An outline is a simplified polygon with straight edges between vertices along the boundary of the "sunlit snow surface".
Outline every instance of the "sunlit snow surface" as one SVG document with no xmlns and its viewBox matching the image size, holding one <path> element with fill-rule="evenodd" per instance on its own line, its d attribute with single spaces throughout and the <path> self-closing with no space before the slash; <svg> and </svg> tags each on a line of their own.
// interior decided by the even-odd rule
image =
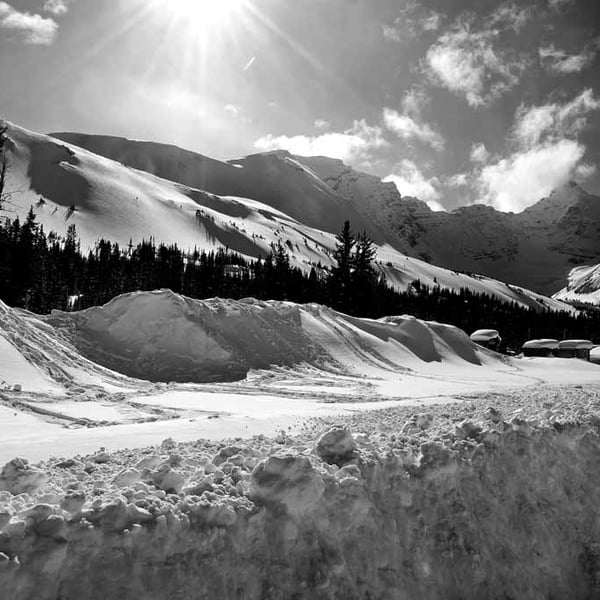
<svg viewBox="0 0 600 600">
<path fill-rule="evenodd" d="M 93 451 L 102 446 L 111 449 L 152 445 L 170 436 L 180 441 L 242 437 L 296 430 L 310 417 L 338 415 L 405 405 L 458 402 L 482 392 L 495 392 L 544 383 L 573 383 L 600 382 L 600 366 L 576 360 L 558 359 L 506 359 L 474 345 L 464 333 L 451 326 L 424 322 L 407 316 L 373 320 L 351 318 L 321 306 L 274 302 L 219 300 L 196 301 L 165 291 L 123 295 L 104 306 L 79 313 L 56 313 L 44 319 L 0 304 L 0 424 L 4 433 L 0 442 L 0 463 L 18 455 L 34 460 Z M 177 378 L 197 383 L 165 383 Z"/>
</svg>

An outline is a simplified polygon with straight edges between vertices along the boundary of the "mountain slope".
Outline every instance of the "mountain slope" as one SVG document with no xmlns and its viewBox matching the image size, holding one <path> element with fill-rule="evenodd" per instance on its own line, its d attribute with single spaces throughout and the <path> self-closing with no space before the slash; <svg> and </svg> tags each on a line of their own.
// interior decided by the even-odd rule
<svg viewBox="0 0 600 600">
<path fill-rule="evenodd" d="M 570 272 L 567 286 L 552 296 L 559 300 L 571 302 L 579 302 L 600 305 L 600 265 L 587 266 L 577 267 Z"/>
<path fill-rule="evenodd" d="M 57 137 L 87 148 L 102 155 L 171 180 L 219 194 L 237 195 L 256 199 L 279 209 L 305 224 L 334 233 L 338 231 L 340 222 L 348 218 L 357 230 L 365 230 L 379 243 L 384 241 L 400 252 L 449 269 L 477 273 L 550 294 L 561 288 L 573 265 L 600 261 L 600 199 L 570 183 L 520 214 L 502 213 L 488 206 L 476 205 L 460 208 L 450 213 L 432 211 L 427 204 L 415 198 L 401 196 L 394 184 L 368 174 L 356 171 L 338 159 L 294 156 L 284 151 L 256 155 L 224 163 L 170 146 L 107 137 L 58 132 Z"/>
<path fill-rule="evenodd" d="M 365 216 L 371 216 L 397 249 L 412 256 L 418 257 L 447 268 L 478 273 L 531 288 L 545 294 L 553 293 L 564 284 L 567 274 L 575 265 L 600 259 L 600 198 L 587 193 L 574 183 L 566 185 L 519 214 L 501 212 L 485 205 L 462 207 L 450 213 L 433 211 L 423 202 L 414 198 L 402 197 L 393 184 L 383 182 L 377 177 L 355 171 L 340 161 L 321 157 L 295 157 L 320 177 L 338 193 L 346 198 Z"/>
<path fill-rule="evenodd" d="M 365 218 L 321 180 L 307 171 L 305 167 L 285 151 L 253 155 L 234 161 L 222 162 L 171 145 L 128 140 L 123 138 L 62 132 L 51 134 L 52 136 L 128 166 L 189 187 L 224 196 L 237 196 L 256 200 L 282 211 L 306 225 L 336 234 L 344 220 L 349 219 L 358 230 L 367 230 L 374 241 L 379 243 L 384 241 L 382 234 L 371 222 L 369 218 Z"/>
<path fill-rule="evenodd" d="M 157 241 L 177 244 L 183 248 L 213 249 L 223 247 L 250 257 L 265 256 L 273 243 L 280 242 L 289 248 L 291 263 L 307 271 L 315 264 L 332 266 L 335 243 L 335 233 L 314 227 L 272 206 L 253 199 L 218 195 L 177 183 L 100 156 L 80 147 L 10 125 L 8 133 L 10 140 L 8 190 L 14 190 L 11 209 L 23 219 L 33 204 L 38 220 L 47 229 L 63 235 L 70 224 L 75 224 L 84 248 L 92 247 L 101 236 L 124 245 L 153 237 Z M 295 206 L 294 211 L 302 216 L 304 207 L 316 207 L 328 211 L 331 229 L 337 221 L 336 232 L 345 220 L 355 214 L 346 200 L 330 189 L 311 169 L 301 167 L 288 154 L 270 153 L 237 161 L 242 167 L 229 166 L 235 173 L 246 171 L 250 180 L 259 183 L 261 175 L 267 170 L 265 187 Z M 488 293 L 500 299 L 539 309 L 571 310 L 566 304 L 485 277 L 471 276 L 448 270 L 404 255 L 382 240 L 385 236 L 379 234 L 378 265 L 390 282 L 399 289 L 407 289 L 417 278 L 425 285 L 437 285 L 457 290 L 463 287 L 478 293 Z M 213 166 L 219 174 L 228 164 L 209 160 L 202 162 L 209 178 Z M 365 217 L 360 222 L 368 232 L 379 232 L 379 226 Z M 318 221 L 322 218 L 316 209 L 308 221 Z M 286 196 L 288 190 L 305 190 L 299 195 Z M 193 167 L 182 165 L 183 171 L 192 173 Z M 321 195 L 326 188 L 328 196 Z"/>
</svg>

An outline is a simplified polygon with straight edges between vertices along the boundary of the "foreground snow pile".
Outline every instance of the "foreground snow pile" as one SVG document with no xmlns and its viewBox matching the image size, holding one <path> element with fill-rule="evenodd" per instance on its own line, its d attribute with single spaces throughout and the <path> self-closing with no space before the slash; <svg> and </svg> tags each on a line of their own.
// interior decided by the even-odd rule
<svg viewBox="0 0 600 600">
<path fill-rule="evenodd" d="M 398 409 L 363 414 L 334 423 L 322 419 L 311 424 L 301 436 L 226 441 L 177 444 L 167 439 L 157 448 L 54 459 L 34 467 L 17 458 L 5 466 L 0 475 L 0 552 L 0 590 L 13 600 L 95 599 L 284 598 L 474 598 L 595 597 L 600 593 L 597 507 L 600 500 L 600 404 L 597 386 L 589 389 L 537 388 L 528 396 L 498 396 L 492 406 L 483 403 L 430 408 L 425 414 Z"/>
<path fill-rule="evenodd" d="M 166 290 L 152 292 L 137 292 L 123 295 L 102 306 L 75 313 L 55 312 L 44 320 L 72 342 L 84 356 L 97 363 L 130 376 L 157 381 L 199 382 L 237 380 L 244 378 L 250 370 L 304 364 L 356 374 L 371 370 L 400 371 L 415 365 L 437 361 L 481 364 L 483 355 L 462 331 L 452 326 L 422 321 L 406 316 L 374 320 L 353 318 L 319 305 L 299 305 L 287 302 L 244 300 L 239 301 L 218 299 L 194 300 Z"/>
</svg>

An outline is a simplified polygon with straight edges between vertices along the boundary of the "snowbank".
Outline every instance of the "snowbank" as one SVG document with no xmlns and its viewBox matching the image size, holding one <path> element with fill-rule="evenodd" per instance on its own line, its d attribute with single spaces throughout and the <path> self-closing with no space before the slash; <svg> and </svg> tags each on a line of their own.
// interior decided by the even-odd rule
<svg viewBox="0 0 600 600">
<path fill-rule="evenodd" d="M 353 318 L 316 304 L 298 305 L 287 302 L 244 300 L 238 301 L 219 299 L 193 300 L 166 290 L 152 292 L 137 292 L 120 296 L 102 307 L 94 307 L 78 313 L 53 312 L 45 321 L 66 337 L 90 360 L 130 376 L 155 381 L 199 382 L 240 380 L 251 370 L 304 364 L 350 374 L 363 374 L 371 370 L 400 371 L 428 362 L 459 362 L 480 365 L 484 356 L 463 332 L 452 326 L 422 321 L 409 316 L 393 317 L 376 320 Z"/>
<path fill-rule="evenodd" d="M 171 439 L 154 448 L 53 459 L 34 468 L 18 458 L 4 467 L 0 480 L 0 530 L 0 588 L 10 600 L 98 600 L 106 598 L 161 600 L 168 598 L 272 599 L 397 598 L 424 599 L 535 598 L 592 598 L 600 594 L 597 507 L 600 500 L 600 402 L 579 389 L 537 390 L 523 403 L 524 397 L 498 398 L 491 407 L 484 404 L 432 409 L 425 413 L 389 410 L 381 414 L 364 414 L 301 436 L 212 443 L 175 444 Z"/>
</svg>

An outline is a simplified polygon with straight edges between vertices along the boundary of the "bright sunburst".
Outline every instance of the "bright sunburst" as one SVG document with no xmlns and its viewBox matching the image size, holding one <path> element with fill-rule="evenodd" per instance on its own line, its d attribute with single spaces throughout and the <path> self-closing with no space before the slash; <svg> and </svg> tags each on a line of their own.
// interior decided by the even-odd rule
<svg viewBox="0 0 600 600">
<path fill-rule="evenodd" d="M 162 7 L 173 17 L 179 19 L 185 19 L 197 26 L 213 26 L 223 24 L 233 18 L 241 12 L 246 4 L 246 0 L 165 0 Z"/>
</svg>

